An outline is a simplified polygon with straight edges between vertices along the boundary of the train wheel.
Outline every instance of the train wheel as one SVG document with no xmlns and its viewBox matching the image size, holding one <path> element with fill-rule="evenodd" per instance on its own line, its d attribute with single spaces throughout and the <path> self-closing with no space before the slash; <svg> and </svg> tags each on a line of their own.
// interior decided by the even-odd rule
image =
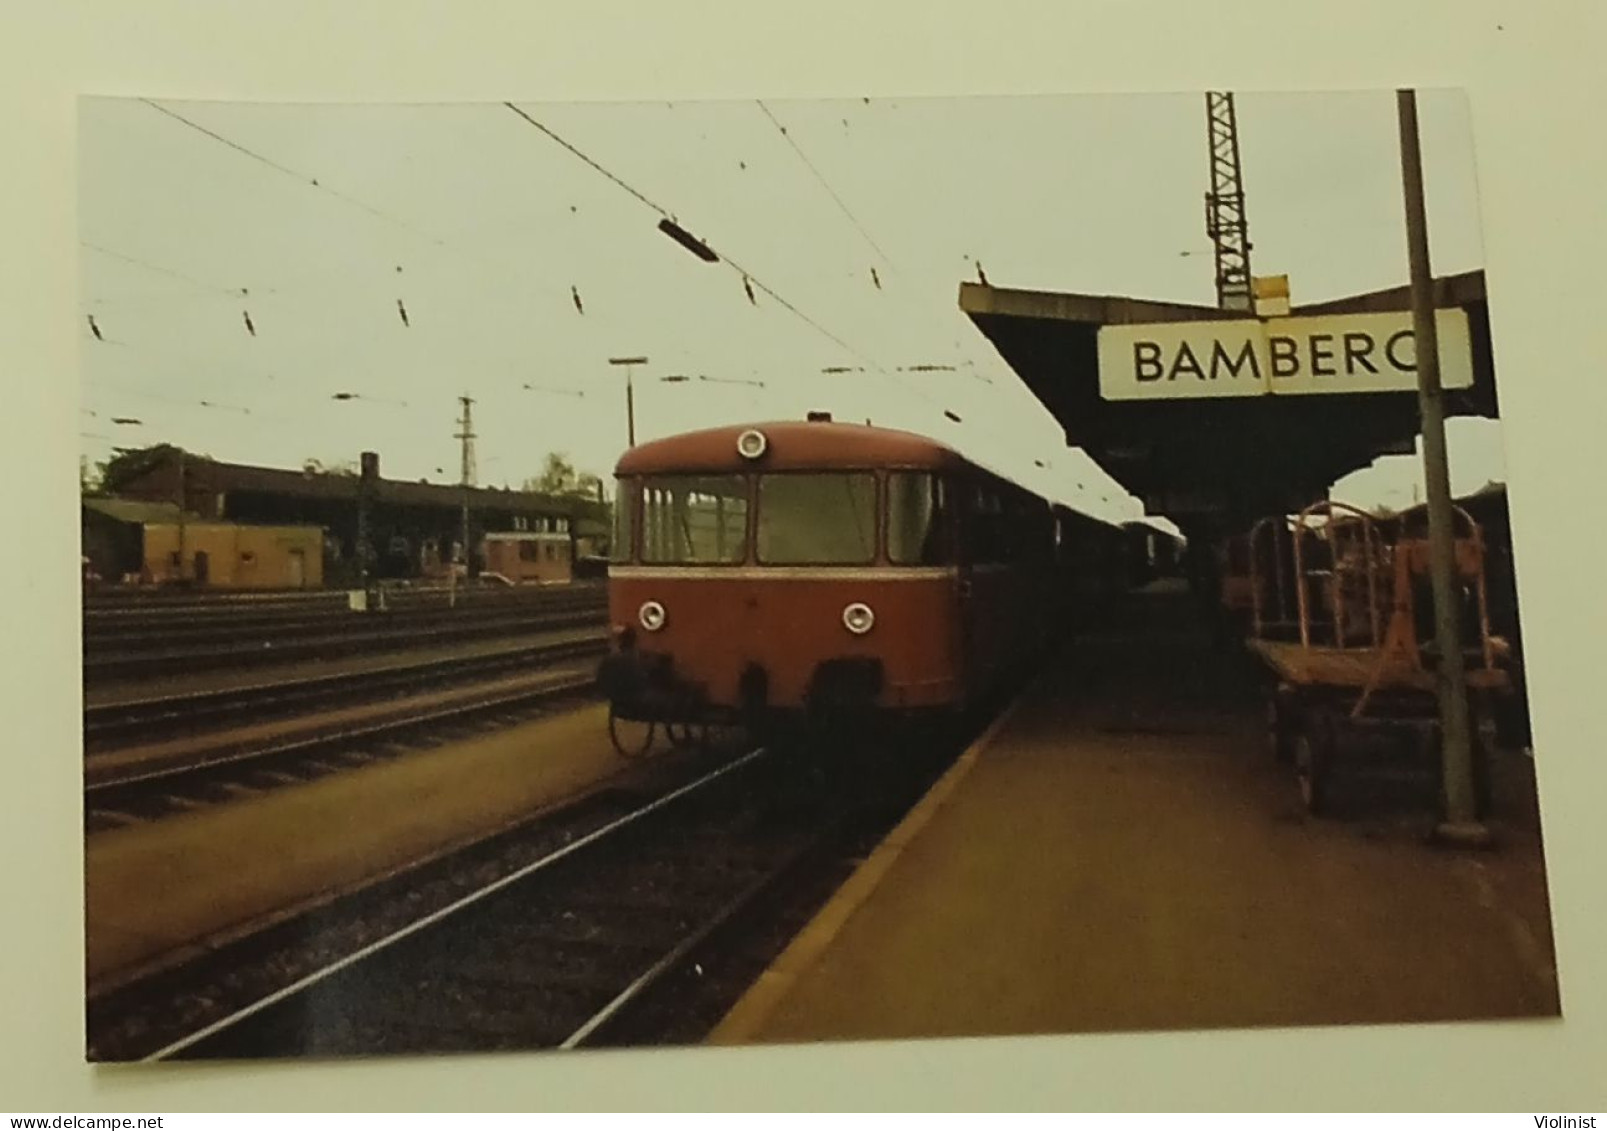
<svg viewBox="0 0 1607 1131">
<path fill-rule="evenodd" d="M 655 735 L 655 725 L 652 721 L 644 722 L 631 721 L 618 718 L 611 704 L 609 711 L 608 726 L 611 742 L 618 754 L 629 760 L 636 760 L 646 756 L 651 749 Z"/>
</svg>

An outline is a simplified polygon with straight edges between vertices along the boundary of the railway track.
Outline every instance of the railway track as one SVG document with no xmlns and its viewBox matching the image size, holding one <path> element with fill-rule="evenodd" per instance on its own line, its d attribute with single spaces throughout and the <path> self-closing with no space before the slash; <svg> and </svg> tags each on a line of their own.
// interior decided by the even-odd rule
<svg viewBox="0 0 1607 1131">
<path fill-rule="evenodd" d="M 148 759 L 125 765 L 112 756 L 85 759 L 85 820 L 87 833 L 122 827 L 224 804 L 429 749 L 490 729 L 510 726 L 592 698 L 595 677 L 589 665 L 577 668 L 556 667 L 514 687 L 495 686 L 484 694 L 459 696 L 443 703 L 356 725 L 342 725 L 277 741 L 247 741 L 179 751 L 164 759 Z"/>
<path fill-rule="evenodd" d="M 319 624 L 332 616 L 345 619 L 453 617 L 598 606 L 606 602 L 606 592 L 596 585 L 571 588 L 504 593 L 448 604 L 445 600 L 391 599 L 381 608 L 361 612 L 350 609 L 343 593 L 338 600 L 306 600 L 274 604 L 230 605 L 175 605 L 152 609 L 83 609 L 83 623 L 86 639 L 115 642 L 140 633 L 202 634 L 236 630 L 253 631 L 296 628 Z"/>
<path fill-rule="evenodd" d="M 563 810 L 207 954 L 187 965 L 91 998 L 89 1013 L 91 1060 L 160 1060 L 552 1048 L 690 1040 L 714 1022 L 846 874 L 854 858 L 891 826 L 931 779 L 936 764 L 911 777 L 893 804 L 869 807 L 844 804 L 842 794 L 797 793 L 785 762 L 759 748 L 737 755 L 680 755 L 648 768 L 630 788 L 603 790 Z"/>
<path fill-rule="evenodd" d="M 478 654 L 419 662 L 400 662 L 387 667 L 300 679 L 272 681 L 222 690 L 146 697 L 91 705 L 84 710 L 85 751 L 91 753 L 122 746 L 300 714 L 326 706 L 373 701 L 427 688 L 433 690 L 570 659 L 596 657 L 606 649 L 606 635 L 579 629 L 554 640 Z"/>
<path fill-rule="evenodd" d="M 161 614 L 229 614 L 251 610 L 304 609 L 323 607 L 346 609 L 348 601 L 346 588 L 309 590 L 254 590 L 224 591 L 203 589 L 187 591 L 149 590 L 107 590 L 85 593 L 82 602 L 86 617 Z M 379 591 L 387 605 L 395 608 L 460 605 L 488 602 L 539 599 L 604 587 L 600 582 L 577 580 L 562 586 L 518 587 L 479 584 L 466 586 L 381 584 Z"/>
<path fill-rule="evenodd" d="M 404 646 L 415 647 L 604 624 L 607 608 L 600 598 L 589 594 L 587 599 L 556 606 L 438 611 L 415 614 L 374 614 L 332 613 L 269 630 L 245 630 L 230 624 L 187 633 L 177 626 L 162 632 L 86 638 L 83 663 L 84 679 L 88 684 L 126 677 L 145 677 L 227 667 L 253 666 L 314 658 L 325 659 Z"/>
</svg>

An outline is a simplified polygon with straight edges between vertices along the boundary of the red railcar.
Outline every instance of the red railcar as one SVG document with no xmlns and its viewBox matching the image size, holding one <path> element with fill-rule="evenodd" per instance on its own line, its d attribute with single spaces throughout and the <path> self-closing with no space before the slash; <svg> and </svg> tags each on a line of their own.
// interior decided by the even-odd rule
<svg viewBox="0 0 1607 1131">
<path fill-rule="evenodd" d="M 960 711 L 990 691 L 1047 643 L 1057 626 L 1061 577 L 1054 515 L 1049 504 L 926 437 L 868 426 L 814 421 L 719 427 L 644 444 L 628 452 L 617 465 L 616 535 L 609 572 L 610 616 L 617 645 L 599 674 L 615 718 L 676 725 L 716 721 L 763 722 L 808 715 L 935 715 Z"/>
</svg>

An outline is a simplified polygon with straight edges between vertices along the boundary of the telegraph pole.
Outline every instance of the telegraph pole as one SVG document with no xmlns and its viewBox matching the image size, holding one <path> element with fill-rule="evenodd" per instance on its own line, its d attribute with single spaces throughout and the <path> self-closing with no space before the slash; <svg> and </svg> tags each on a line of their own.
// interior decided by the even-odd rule
<svg viewBox="0 0 1607 1131">
<path fill-rule="evenodd" d="M 1469 711 L 1456 597 L 1453 522 L 1438 345 L 1429 257 L 1422 168 L 1415 91 L 1401 89 L 1397 94 L 1418 385 L 1421 418 L 1438 665 L 1436 675 L 1440 714 L 1443 782 L 1446 811 L 1437 832 L 1442 839 L 1463 844 L 1482 844 L 1490 836 L 1477 811 Z"/>
<path fill-rule="evenodd" d="M 474 445 L 475 435 L 472 428 L 472 409 L 473 399 L 467 394 L 459 397 L 462 408 L 462 416 L 459 422 L 460 430 L 454 437 L 461 440 L 461 469 L 460 482 L 462 494 L 461 507 L 461 537 L 466 579 L 469 573 L 471 560 L 470 539 L 470 494 L 476 475 Z"/>
</svg>

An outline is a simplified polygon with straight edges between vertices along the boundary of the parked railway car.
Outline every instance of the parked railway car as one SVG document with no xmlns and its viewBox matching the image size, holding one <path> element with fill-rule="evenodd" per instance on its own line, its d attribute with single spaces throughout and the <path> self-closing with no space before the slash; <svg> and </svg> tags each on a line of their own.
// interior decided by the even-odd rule
<svg viewBox="0 0 1607 1131">
<path fill-rule="evenodd" d="M 1060 626 L 1067 631 L 1091 624 L 1100 612 L 1109 608 L 1110 599 L 1131 588 L 1127 536 L 1121 527 L 1057 504 L 1052 508 L 1056 527 L 1057 580 L 1055 596 Z"/>
<path fill-rule="evenodd" d="M 815 420 L 713 428 L 648 443 L 631 450 L 617 464 L 616 551 L 609 568 L 610 614 L 616 645 L 598 673 L 614 718 L 678 726 L 737 721 L 751 726 L 802 717 L 943 718 L 980 699 L 1049 642 L 1056 626 L 1051 611 L 1057 585 L 1055 517 L 1047 503 L 930 439 L 897 430 Z"/>
</svg>

